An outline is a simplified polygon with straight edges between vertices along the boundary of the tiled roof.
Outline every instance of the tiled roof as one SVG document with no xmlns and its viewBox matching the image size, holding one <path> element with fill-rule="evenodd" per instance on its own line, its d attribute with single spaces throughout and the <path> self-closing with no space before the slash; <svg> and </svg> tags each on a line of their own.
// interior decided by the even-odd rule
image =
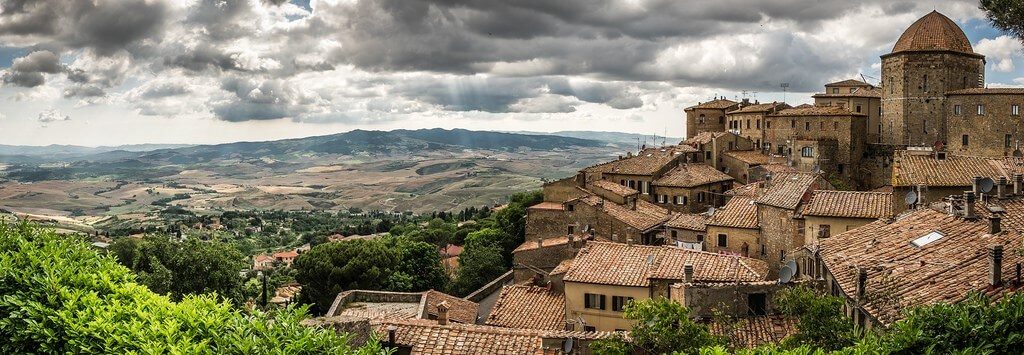
<svg viewBox="0 0 1024 355">
<path fill-rule="evenodd" d="M 812 193 L 811 198 L 804 209 L 804 215 L 815 216 L 855 218 L 880 218 L 891 217 L 893 213 L 893 206 L 892 193 L 875 192 L 842 191 L 822 190 L 817 190 Z"/>
<path fill-rule="evenodd" d="M 733 158 L 745 163 L 752 165 L 757 165 L 766 164 L 772 161 L 772 157 L 761 152 L 756 150 L 747 150 L 745 151 L 728 151 L 724 153 L 725 155 Z"/>
<path fill-rule="evenodd" d="M 1023 260 L 1014 249 L 1023 240 L 1019 232 L 1006 230 L 994 236 L 989 234 L 987 222 L 983 220 L 970 221 L 931 209 L 919 209 L 903 215 L 892 224 L 882 220 L 821 240 L 819 246 L 822 260 L 846 296 L 856 296 L 856 276 L 859 269 L 868 271 L 863 309 L 885 326 L 901 319 L 902 309 L 941 302 L 957 303 L 973 291 L 979 291 L 991 296 L 1011 292 L 1009 287 L 990 286 L 988 282 L 988 245 L 1004 244 L 1002 285 L 1013 285 L 1014 265 Z M 919 247 L 911 242 L 937 231 L 943 236 Z"/>
<path fill-rule="evenodd" d="M 618 243 L 591 242 L 577 255 L 563 281 L 600 284 L 642 287 L 649 287 L 649 279 L 683 280 L 684 265 L 689 264 L 694 265 L 694 281 L 711 283 L 720 282 L 747 282 L 762 281 L 766 278 L 768 267 L 764 261 L 743 257 L 692 250 L 670 246 L 658 246 L 630 245 Z"/>
<path fill-rule="evenodd" d="M 866 113 L 857 113 L 841 107 L 835 106 L 812 106 L 814 107 L 798 108 L 792 108 L 778 111 L 770 115 L 775 116 L 784 117 L 805 116 L 866 116 Z"/>
<path fill-rule="evenodd" d="M 809 173 L 781 173 L 772 177 L 763 195 L 757 199 L 757 203 L 777 207 L 794 210 L 799 205 L 803 198 L 811 189 L 816 188 L 817 183 L 820 179 L 817 174 Z"/>
<path fill-rule="evenodd" d="M 424 292 L 426 313 L 434 317 L 438 316 L 437 311 L 437 305 L 442 302 L 446 302 L 449 308 L 448 315 L 450 320 L 468 324 L 475 324 L 477 317 L 479 306 L 477 303 L 464 299 L 433 290 Z"/>
<path fill-rule="evenodd" d="M 786 109 L 790 107 L 788 104 L 784 103 L 776 102 L 772 102 L 774 103 L 753 104 L 741 107 L 739 109 L 728 112 L 727 114 L 746 113 L 750 113 L 767 112 Z"/>
<path fill-rule="evenodd" d="M 713 139 L 727 135 L 732 133 L 726 132 L 701 132 L 696 135 L 682 142 L 691 146 L 695 145 L 704 144 L 709 144 Z"/>
<path fill-rule="evenodd" d="M 669 213 L 667 209 L 656 205 L 641 199 L 636 200 L 636 209 L 634 210 L 627 206 L 619 205 L 609 201 L 604 200 L 600 197 L 591 195 L 580 198 L 580 201 L 589 205 L 597 207 L 600 205 L 604 213 L 640 231 L 646 231 L 660 225 L 668 219 Z"/>
<path fill-rule="evenodd" d="M 597 180 L 590 183 L 594 186 L 608 191 L 618 196 L 625 197 L 639 194 L 639 191 L 619 184 L 617 183 L 605 180 Z"/>
<path fill-rule="evenodd" d="M 566 259 L 559 263 L 550 273 L 550 275 L 564 274 L 564 273 L 568 272 L 569 268 L 571 268 L 571 267 L 573 263 L 573 259 Z"/>
<path fill-rule="evenodd" d="M 514 285 L 503 287 L 500 295 L 486 321 L 486 325 L 525 329 L 560 330 L 565 329 L 565 295 L 558 292 L 554 292 L 544 287 L 528 285 Z"/>
<path fill-rule="evenodd" d="M 919 184 L 935 187 L 970 186 L 975 176 L 997 178 L 1001 176 L 1010 177 L 1013 172 L 1008 172 L 1007 165 L 1002 158 L 990 158 L 947 154 L 946 158 L 942 160 L 936 159 L 933 155 L 907 151 L 897 151 L 894 155 L 892 166 L 892 185 L 900 187 L 915 186 Z"/>
<path fill-rule="evenodd" d="M 881 98 L 882 93 L 876 88 L 858 88 L 852 92 L 840 90 L 840 93 L 831 93 L 833 92 L 820 93 L 813 95 L 814 98 L 818 98 L 839 97 L 839 98 L 848 97 Z"/>
<path fill-rule="evenodd" d="M 754 202 L 755 198 L 747 196 L 732 196 L 726 205 L 716 210 L 707 223 L 709 225 L 737 228 L 754 229 L 758 229 L 758 218 L 757 207 Z"/>
<path fill-rule="evenodd" d="M 717 321 L 708 324 L 710 332 L 715 335 L 726 337 L 731 347 L 741 349 L 749 349 L 763 345 L 780 343 L 783 339 L 797 331 L 798 319 L 784 316 L 753 316 L 733 320 Z"/>
<path fill-rule="evenodd" d="M 436 355 L 465 354 L 560 354 L 561 344 L 556 348 L 544 348 L 543 339 L 566 339 L 570 338 L 588 340 L 604 339 L 614 336 L 615 332 L 594 332 L 517 329 L 480 325 L 460 324 L 438 325 L 435 321 L 419 320 L 406 320 L 402 321 L 383 321 L 370 323 L 377 333 L 379 339 L 387 339 L 389 327 L 395 327 L 396 343 L 402 346 L 411 347 L 411 354 Z"/>
<path fill-rule="evenodd" d="M 725 192 L 725 195 L 732 196 L 743 196 L 755 198 L 760 196 L 764 191 L 762 187 L 762 182 L 752 182 L 747 184 L 734 187 L 734 188 Z"/>
<path fill-rule="evenodd" d="M 848 79 L 840 81 L 837 82 L 829 83 L 824 86 L 828 87 L 839 86 L 839 87 L 860 86 L 872 86 L 872 85 L 863 81 L 852 79 Z"/>
<path fill-rule="evenodd" d="M 706 224 L 709 218 L 703 214 L 678 213 L 673 215 L 669 221 L 665 223 L 665 226 L 672 228 L 699 231 L 706 231 Z"/>
<path fill-rule="evenodd" d="M 540 203 L 531 206 L 527 209 L 544 210 L 563 210 L 565 206 L 558 202 L 545 201 Z"/>
<path fill-rule="evenodd" d="M 773 174 L 784 173 L 797 172 L 798 169 L 783 163 L 774 163 L 770 164 L 760 165 L 768 172 Z"/>
<path fill-rule="evenodd" d="M 704 102 L 687 108 L 684 110 L 703 109 L 725 109 L 729 108 L 738 104 L 737 102 L 726 99 L 715 99 L 715 100 Z"/>
<path fill-rule="evenodd" d="M 717 170 L 709 165 L 696 163 L 683 164 L 671 170 L 653 183 L 656 186 L 683 187 L 693 187 L 733 180 L 731 176 Z"/>
<path fill-rule="evenodd" d="M 584 169 L 587 172 L 595 172 L 634 175 L 652 175 L 656 173 L 667 165 L 673 162 L 680 154 L 687 153 L 691 153 L 696 151 L 692 147 L 684 146 L 670 146 L 672 147 L 652 148 L 648 148 L 643 150 L 635 156 L 623 158 L 597 165 Z"/>
<path fill-rule="evenodd" d="M 915 22 L 903 33 L 894 46 L 892 53 L 911 51 L 933 51 L 942 50 L 973 54 L 974 52 L 970 42 L 960 27 L 954 22 L 943 14 L 933 11 Z"/>
<path fill-rule="evenodd" d="M 568 244 L 568 236 L 563 236 L 559 237 L 551 238 L 546 238 L 541 240 L 542 245 L 538 245 L 537 240 L 527 240 L 515 249 L 513 253 L 530 250 L 535 250 L 541 248 L 564 245 Z"/>
<path fill-rule="evenodd" d="M 948 92 L 945 94 L 950 95 L 979 95 L 988 94 L 1011 95 L 1024 95 L 1024 88 L 968 88 L 970 89 L 965 89 Z"/>
</svg>

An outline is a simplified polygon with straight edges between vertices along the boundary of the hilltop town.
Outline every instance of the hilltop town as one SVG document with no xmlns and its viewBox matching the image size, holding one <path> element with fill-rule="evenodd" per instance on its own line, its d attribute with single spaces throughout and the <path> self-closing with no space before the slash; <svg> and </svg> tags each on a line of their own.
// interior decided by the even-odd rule
<svg viewBox="0 0 1024 355">
<path fill-rule="evenodd" d="M 1021 233 L 1024 228 L 1024 162 L 1021 157 L 1020 105 L 1024 104 L 1024 90 L 985 87 L 985 57 L 975 52 L 959 25 L 935 11 L 915 22 L 881 59 L 882 77 L 878 84 L 851 79 L 826 84 L 811 104 L 792 106 L 783 102 L 732 101 L 720 96 L 685 108 L 686 140 L 674 145 L 645 146 L 543 186 L 543 202 L 527 208 L 526 241 L 513 251 L 513 269 L 466 299 L 435 292 L 411 293 L 351 290 L 339 294 L 321 324 L 371 329 L 388 342 L 413 353 L 589 353 L 586 343 L 621 335 L 627 339 L 634 322 L 622 316 L 626 303 L 662 297 L 687 307 L 692 317 L 741 348 L 776 343 L 795 331 L 794 319 L 781 315 L 773 296 L 797 284 L 810 285 L 845 300 L 845 314 L 858 329 L 885 328 L 904 317 L 901 309 L 943 302 L 959 302 L 975 291 L 997 299 L 1021 287 Z M 736 321 L 727 327 L 717 323 L 723 315 Z"/>
</svg>

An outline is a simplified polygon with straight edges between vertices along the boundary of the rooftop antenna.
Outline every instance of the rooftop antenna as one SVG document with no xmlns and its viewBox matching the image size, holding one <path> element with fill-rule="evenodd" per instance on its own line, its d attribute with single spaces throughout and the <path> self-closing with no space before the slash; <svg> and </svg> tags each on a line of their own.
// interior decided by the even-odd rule
<svg viewBox="0 0 1024 355">
<path fill-rule="evenodd" d="M 784 96 L 783 101 L 784 103 L 786 100 L 786 96 L 789 86 L 790 88 L 790 83 L 786 82 L 784 82 L 780 84 L 781 89 L 782 88 Z"/>
</svg>

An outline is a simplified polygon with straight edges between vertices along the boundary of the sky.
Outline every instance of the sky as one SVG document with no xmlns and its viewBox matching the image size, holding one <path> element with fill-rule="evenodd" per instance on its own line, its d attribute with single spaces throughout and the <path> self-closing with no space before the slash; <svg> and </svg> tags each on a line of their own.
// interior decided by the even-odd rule
<svg viewBox="0 0 1024 355">
<path fill-rule="evenodd" d="M 880 75 L 879 56 L 888 52 L 904 30 L 917 19 L 936 9 L 959 23 L 978 52 L 987 56 L 987 80 L 989 86 L 1024 86 L 1024 51 L 1020 42 L 991 27 L 974 1 L 806 0 L 745 1 L 741 0 L 230 0 L 2 0 L 0 12 L 0 144 L 23 145 L 73 144 L 90 146 L 153 143 L 200 144 L 281 139 L 368 129 L 464 128 L 478 130 L 529 131 L 593 130 L 683 136 L 684 108 L 717 96 L 804 104 L 827 83 L 862 76 L 874 83 Z M 790 83 L 787 93 L 780 92 L 780 83 Z"/>
</svg>

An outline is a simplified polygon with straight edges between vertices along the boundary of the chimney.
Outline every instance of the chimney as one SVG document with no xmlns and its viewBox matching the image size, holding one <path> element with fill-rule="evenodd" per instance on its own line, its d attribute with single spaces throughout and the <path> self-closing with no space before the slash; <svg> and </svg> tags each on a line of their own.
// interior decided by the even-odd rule
<svg viewBox="0 0 1024 355">
<path fill-rule="evenodd" d="M 990 268 L 989 273 L 991 286 L 1001 286 L 1001 272 L 1003 257 L 1003 246 L 998 244 L 989 246 L 988 255 L 989 253 L 989 264 Z"/>
<path fill-rule="evenodd" d="M 1022 180 L 1024 180 L 1024 176 L 1020 174 L 1014 174 L 1013 179 L 1013 194 L 1018 196 L 1024 193 L 1024 191 L 1022 191 Z"/>
<path fill-rule="evenodd" d="M 537 247 L 539 248 L 543 247 L 543 239 L 542 237 L 538 237 L 537 240 Z"/>
<path fill-rule="evenodd" d="M 1004 177 L 1000 176 L 997 182 L 997 195 L 998 199 L 1005 199 L 1007 194 L 1006 189 L 1007 184 L 1007 180 L 1006 177 Z"/>
<path fill-rule="evenodd" d="M 633 246 L 634 242 L 633 238 L 627 236 L 626 243 L 629 246 Z"/>
<path fill-rule="evenodd" d="M 1001 232 L 1001 218 L 997 215 L 992 215 L 989 219 L 990 224 L 989 222 L 990 227 L 989 232 L 991 234 L 997 234 Z"/>
<path fill-rule="evenodd" d="M 629 198 L 628 202 L 631 210 L 636 210 L 637 206 L 637 198 L 635 197 L 631 198 Z"/>
<path fill-rule="evenodd" d="M 972 219 L 976 218 L 975 211 L 975 192 L 969 191 L 964 191 L 964 204 L 963 217 L 967 219 Z"/>
<path fill-rule="evenodd" d="M 449 307 L 446 300 L 441 302 L 441 303 L 437 304 L 437 308 L 438 318 L 437 320 L 439 325 L 447 325 L 449 321 L 448 315 Z"/>
<path fill-rule="evenodd" d="M 976 197 L 981 195 L 980 186 L 980 182 L 983 178 L 979 176 L 975 176 L 972 180 L 972 191 Z"/>
<path fill-rule="evenodd" d="M 866 287 L 867 273 L 867 269 L 863 268 L 858 268 L 858 273 L 856 281 L 856 288 L 857 300 L 860 300 L 864 298 Z"/>
<path fill-rule="evenodd" d="M 575 237 L 573 234 L 569 234 L 568 237 L 568 244 L 571 246 L 575 246 Z"/>
<path fill-rule="evenodd" d="M 394 348 L 396 345 L 396 336 L 397 326 L 391 325 L 387 327 L 388 337 L 388 347 Z"/>
<path fill-rule="evenodd" d="M 694 272 L 694 266 L 691 264 L 687 264 L 685 265 L 684 266 L 684 282 L 687 283 L 691 283 L 693 282 Z"/>
</svg>

